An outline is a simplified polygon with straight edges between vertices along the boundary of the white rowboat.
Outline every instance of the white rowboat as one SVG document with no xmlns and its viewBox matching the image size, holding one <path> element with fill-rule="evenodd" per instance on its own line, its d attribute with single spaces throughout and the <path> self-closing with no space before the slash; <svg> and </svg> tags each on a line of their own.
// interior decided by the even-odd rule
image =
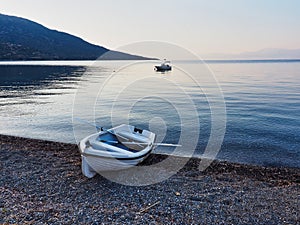
<svg viewBox="0 0 300 225">
<path fill-rule="evenodd" d="M 90 178 L 103 171 L 113 171 L 127 169 L 136 165 L 144 160 L 152 151 L 154 144 L 156 135 L 150 131 L 138 129 L 133 126 L 124 124 L 105 131 L 101 131 L 85 138 L 79 143 L 79 147 L 82 159 L 82 172 L 86 177 Z"/>
</svg>

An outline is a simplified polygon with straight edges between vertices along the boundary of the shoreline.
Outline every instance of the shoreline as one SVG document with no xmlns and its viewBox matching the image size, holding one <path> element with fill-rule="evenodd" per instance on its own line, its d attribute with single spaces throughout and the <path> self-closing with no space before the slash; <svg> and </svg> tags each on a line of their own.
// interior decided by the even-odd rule
<svg viewBox="0 0 300 225">
<path fill-rule="evenodd" d="M 224 160 L 215 159 L 213 160 L 209 160 L 213 162 L 205 171 L 209 170 L 211 172 L 215 172 L 218 170 L 212 170 L 212 168 L 218 166 L 222 166 L 222 170 L 231 170 L 235 168 L 250 168 L 255 171 L 262 170 L 269 171 L 269 172 L 277 170 L 278 172 L 283 171 L 287 171 L 291 172 L 291 171 L 295 170 L 300 172 L 300 167 L 291 167 L 271 165 L 263 166 L 265 165 L 257 165 L 248 163 L 244 163 L 232 162 Z M 47 145 L 55 145 L 60 146 L 68 150 L 72 148 L 78 148 L 76 144 L 61 142 L 39 139 L 24 137 L 8 135 L 4 134 L 0 134 L 0 145 L 3 141 L 11 143 L 14 141 L 20 141 L 24 140 L 30 147 L 28 148 L 36 148 L 32 145 L 36 144 Z M 141 165 L 153 164 L 159 162 L 168 157 L 172 157 L 180 159 L 181 158 L 186 158 L 184 157 L 168 155 L 168 154 L 151 153 Z M 195 169 L 199 163 L 201 160 L 201 158 L 195 157 L 191 157 L 187 164 L 184 168 L 186 169 L 191 167 Z M 48 150 L 52 151 L 54 149 L 47 149 L 43 151 L 48 151 Z M 79 154 L 79 148 L 78 150 L 78 156 Z"/>
<path fill-rule="evenodd" d="M 240 164 L 214 160 L 205 171 L 199 171 L 198 167 L 201 159 L 193 158 L 176 174 L 163 182 L 147 186 L 126 186 L 112 182 L 99 175 L 91 179 L 85 178 L 81 173 L 81 161 L 77 145 L 17 137 L 4 135 L 0 135 L 1 171 L 0 192 L 2 197 L 0 201 L 0 224 L 22 223 L 43 224 L 49 223 L 54 224 L 68 223 L 93 224 L 109 223 L 124 224 L 138 224 L 151 221 L 155 224 L 200 223 L 216 224 L 225 223 L 243 224 L 256 223 L 268 223 L 272 224 L 285 223 L 296 224 L 299 218 L 297 216 L 300 179 L 300 168 L 268 167 Z M 169 156 L 152 154 L 141 165 L 148 165 L 154 164 Z"/>
</svg>

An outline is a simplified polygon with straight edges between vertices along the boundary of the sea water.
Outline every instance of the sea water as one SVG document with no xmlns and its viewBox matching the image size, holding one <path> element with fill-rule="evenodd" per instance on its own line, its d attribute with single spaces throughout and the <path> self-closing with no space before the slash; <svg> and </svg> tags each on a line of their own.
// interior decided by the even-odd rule
<svg viewBox="0 0 300 225">
<path fill-rule="evenodd" d="M 119 123 L 129 123 L 145 129 L 149 129 L 159 134 L 157 138 L 159 142 L 177 143 L 183 135 L 189 136 L 191 140 L 196 142 L 194 155 L 199 156 L 204 153 L 213 132 L 213 120 L 218 120 L 224 130 L 224 139 L 219 135 L 221 146 L 217 153 L 217 158 L 228 161 L 261 165 L 300 167 L 300 61 L 248 61 L 212 61 L 207 63 L 191 61 L 174 62 L 174 67 L 171 72 L 159 73 L 153 70 L 155 62 L 106 61 L 98 64 L 90 61 L 54 62 L 0 62 L 0 133 L 10 135 L 72 143 L 76 143 L 83 137 L 97 130 L 83 121 L 88 121 L 107 128 Z M 159 147 L 154 152 L 172 154 L 174 149 Z M 208 70 L 204 73 L 201 69 L 204 63 Z M 218 117 L 218 112 L 224 112 L 225 116 Z M 211 78 L 210 82 L 206 82 L 205 75 Z M 180 154 L 186 153 L 184 146 Z"/>
</svg>

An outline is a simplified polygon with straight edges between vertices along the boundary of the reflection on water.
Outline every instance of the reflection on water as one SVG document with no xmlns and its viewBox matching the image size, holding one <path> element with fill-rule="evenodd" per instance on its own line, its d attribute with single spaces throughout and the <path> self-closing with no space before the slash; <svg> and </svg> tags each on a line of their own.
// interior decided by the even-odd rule
<svg viewBox="0 0 300 225">
<path fill-rule="evenodd" d="M 78 81 L 81 75 L 85 70 L 83 67 L 75 67 L 53 66 L 24 66 L 20 65 L 16 66 L 10 65 L 2 65 L 0 68 L 0 89 L 1 93 L 0 97 L 2 101 L 4 98 L 6 101 L 2 104 L 9 104 L 8 100 L 14 100 L 14 98 L 21 98 L 30 97 L 34 100 L 38 100 L 34 96 L 51 95 L 56 95 L 63 94 L 65 89 L 71 89 L 73 85 Z"/>
<path fill-rule="evenodd" d="M 61 134 L 65 132 L 72 132 L 70 115 L 72 106 L 73 93 L 77 83 L 82 75 L 85 71 L 85 67 L 71 66 L 59 66 L 19 65 L 0 65 L 0 113 L 1 134 L 7 134 L 21 136 L 44 139 L 56 140 L 67 141 L 71 142 L 73 138 L 64 139 L 65 135 Z"/>
<path fill-rule="evenodd" d="M 186 119 L 193 111 L 187 107 L 187 100 L 184 95 L 178 91 L 176 87 L 164 82 L 179 82 L 185 91 L 190 95 L 198 113 L 200 124 L 200 133 L 196 153 L 202 154 L 210 136 L 211 122 L 210 107 L 207 101 L 207 96 L 213 101 L 219 101 L 215 96 L 216 87 L 204 81 L 200 84 L 201 90 L 184 76 L 176 68 L 176 63 L 173 72 L 161 74 L 154 72 L 152 65 L 144 64 L 128 67 L 119 72 L 120 76 L 100 92 L 104 80 L 128 62 L 106 61 L 101 66 L 89 67 L 83 62 L 67 65 L 61 62 L 53 62 L 48 65 L 44 62 L 35 62 L 36 65 L 0 65 L 0 133 L 27 137 L 75 143 L 72 124 L 73 109 L 79 117 L 89 120 L 96 119 L 97 124 L 107 127 L 112 126 L 111 117 L 115 119 L 117 123 L 125 121 L 143 128 L 150 128 L 153 121 L 152 129 L 161 130 L 167 134 L 163 141 L 170 142 L 177 142 L 183 125 L 189 127 L 192 122 L 187 119 L 184 125 L 175 106 L 186 108 L 183 113 Z M 238 162 L 271 165 L 300 167 L 300 122 L 299 118 L 300 104 L 300 63 L 278 62 L 219 63 L 214 62 L 209 65 L 214 73 L 222 88 L 225 100 L 227 113 L 227 126 L 224 142 L 217 158 Z M 146 73 L 151 79 L 142 80 L 134 85 L 128 86 L 124 94 L 115 99 L 115 90 L 121 90 L 126 82 L 126 76 L 139 77 Z M 82 135 L 90 133 L 92 128 L 83 124 L 76 124 L 82 131 Z M 158 118 L 162 118 L 167 130 L 163 126 L 155 128 L 155 121 L 162 121 Z M 156 151 L 169 153 L 174 150 L 165 148 Z M 139 93 L 147 93 L 146 97 L 136 101 L 140 98 Z M 76 94 L 77 99 L 75 108 L 72 104 Z M 191 70 L 194 62 L 186 62 Z M 166 99 L 177 104 L 169 104 Z"/>
</svg>

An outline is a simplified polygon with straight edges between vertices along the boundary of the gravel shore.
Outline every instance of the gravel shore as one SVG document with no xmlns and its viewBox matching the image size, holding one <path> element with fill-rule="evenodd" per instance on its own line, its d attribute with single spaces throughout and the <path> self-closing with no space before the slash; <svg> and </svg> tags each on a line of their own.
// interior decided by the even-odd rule
<svg viewBox="0 0 300 225">
<path fill-rule="evenodd" d="M 81 174 L 81 162 L 78 147 L 75 145 L 0 135 L 0 168 L 1 172 L 0 189 L 0 224 L 300 224 L 299 211 L 300 169 L 262 167 L 215 161 L 203 172 L 198 170 L 200 159 L 191 159 L 183 169 L 167 180 L 153 185 L 138 187 L 121 185 L 110 181 L 99 175 L 89 180 Z M 143 164 L 147 165 L 162 160 L 165 156 L 152 154 Z"/>
</svg>

